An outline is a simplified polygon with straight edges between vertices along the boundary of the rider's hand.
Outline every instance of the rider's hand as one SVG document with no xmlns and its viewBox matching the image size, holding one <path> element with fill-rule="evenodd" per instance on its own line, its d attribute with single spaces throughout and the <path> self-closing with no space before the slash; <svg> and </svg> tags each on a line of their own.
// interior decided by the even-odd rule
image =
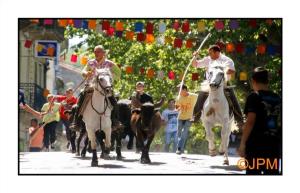
<svg viewBox="0 0 300 193">
<path fill-rule="evenodd" d="M 199 54 L 196 50 L 193 54 L 194 57 L 197 57 Z"/>
<path fill-rule="evenodd" d="M 92 77 L 93 73 L 92 71 L 88 71 L 86 74 L 86 75 L 88 78 Z"/>
</svg>

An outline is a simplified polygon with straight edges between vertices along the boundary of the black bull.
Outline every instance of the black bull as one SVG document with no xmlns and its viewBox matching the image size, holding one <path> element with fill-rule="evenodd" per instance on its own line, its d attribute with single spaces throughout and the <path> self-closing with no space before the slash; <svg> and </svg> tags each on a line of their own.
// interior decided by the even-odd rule
<svg viewBox="0 0 300 193">
<path fill-rule="evenodd" d="M 141 163 L 151 163 L 151 161 L 149 155 L 149 149 L 152 142 L 154 138 L 155 134 L 159 129 L 161 126 L 161 116 L 159 111 L 159 107 L 163 104 L 165 98 L 163 97 L 159 103 L 156 104 L 148 103 L 141 104 L 135 97 L 132 101 L 132 105 L 137 108 L 140 108 L 140 112 L 135 111 L 132 113 L 131 120 L 131 127 L 134 132 L 136 135 L 137 145 L 141 148 L 142 154 L 140 159 Z"/>
</svg>

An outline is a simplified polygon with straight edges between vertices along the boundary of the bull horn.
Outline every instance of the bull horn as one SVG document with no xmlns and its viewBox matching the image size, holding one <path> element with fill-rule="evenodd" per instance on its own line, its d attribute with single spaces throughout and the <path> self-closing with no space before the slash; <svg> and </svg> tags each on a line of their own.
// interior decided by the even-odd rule
<svg viewBox="0 0 300 193">
<path fill-rule="evenodd" d="M 167 97 L 163 94 L 160 101 L 158 103 L 154 104 L 154 108 L 160 108 L 164 103 L 166 98 Z"/>
</svg>

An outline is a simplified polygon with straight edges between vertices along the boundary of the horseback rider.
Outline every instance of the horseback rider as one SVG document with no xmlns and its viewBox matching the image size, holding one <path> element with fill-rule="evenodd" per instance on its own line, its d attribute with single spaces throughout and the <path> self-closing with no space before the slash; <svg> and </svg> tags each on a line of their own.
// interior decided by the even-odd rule
<svg viewBox="0 0 300 193">
<path fill-rule="evenodd" d="M 90 100 L 86 97 L 87 93 L 91 93 L 94 90 L 90 87 L 90 83 L 92 79 L 96 76 L 96 69 L 109 68 L 112 75 L 113 80 L 117 81 L 120 78 L 121 72 L 118 66 L 114 63 L 106 58 L 107 52 L 103 47 L 102 45 L 97 45 L 94 49 L 94 51 L 95 59 L 93 59 L 89 60 L 87 64 L 83 70 L 82 71 L 82 76 L 85 78 L 86 82 L 85 87 L 81 93 L 80 93 L 78 102 L 77 107 L 75 107 L 74 113 L 72 119 L 72 123 L 70 127 L 71 128 L 77 130 L 79 130 L 81 121 L 82 121 L 82 117 L 81 112 L 85 111 L 83 110 L 84 107 L 87 102 L 86 100 Z M 108 98 L 113 108 L 116 108 L 117 102 L 117 101 L 113 93 L 111 97 L 110 95 Z M 113 113 L 112 120 L 112 125 L 116 124 L 118 123 L 117 119 L 114 115 Z"/>
<path fill-rule="evenodd" d="M 221 48 L 217 45 L 211 45 L 208 50 L 209 52 L 209 56 L 202 58 L 204 59 L 199 60 L 195 57 L 194 58 L 192 62 L 192 65 L 197 68 L 206 68 L 206 78 L 210 77 L 209 76 L 207 69 L 208 70 L 214 62 L 217 62 L 226 69 L 227 80 L 230 80 L 231 76 L 231 75 L 235 73 L 235 69 L 233 60 L 221 53 Z M 228 101 L 230 109 L 234 110 L 233 111 L 234 117 L 238 127 L 241 128 L 243 124 L 243 116 L 240 105 L 239 104 L 234 92 L 233 88 L 229 87 L 225 88 L 225 95 Z M 201 112 L 203 108 L 203 106 L 208 96 L 208 92 L 202 91 L 200 89 L 200 92 L 194 109 L 195 121 L 199 120 L 201 116 Z M 193 55 L 198 57 L 198 52 L 194 52 Z"/>
</svg>

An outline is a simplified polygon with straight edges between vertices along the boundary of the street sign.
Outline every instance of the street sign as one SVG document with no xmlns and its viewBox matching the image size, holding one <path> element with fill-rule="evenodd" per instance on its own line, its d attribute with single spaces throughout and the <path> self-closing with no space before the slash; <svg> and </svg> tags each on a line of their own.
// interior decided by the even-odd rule
<svg viewBox="0 0 300 193">
<path fill-rule="evenodd" d="M 44 58 L 53 58 L 57 56 L 58 49 L 58 45 L 57 41 L 47 40 L 36 40 L 35 43 L 35 57 Z"/>
</svg>

